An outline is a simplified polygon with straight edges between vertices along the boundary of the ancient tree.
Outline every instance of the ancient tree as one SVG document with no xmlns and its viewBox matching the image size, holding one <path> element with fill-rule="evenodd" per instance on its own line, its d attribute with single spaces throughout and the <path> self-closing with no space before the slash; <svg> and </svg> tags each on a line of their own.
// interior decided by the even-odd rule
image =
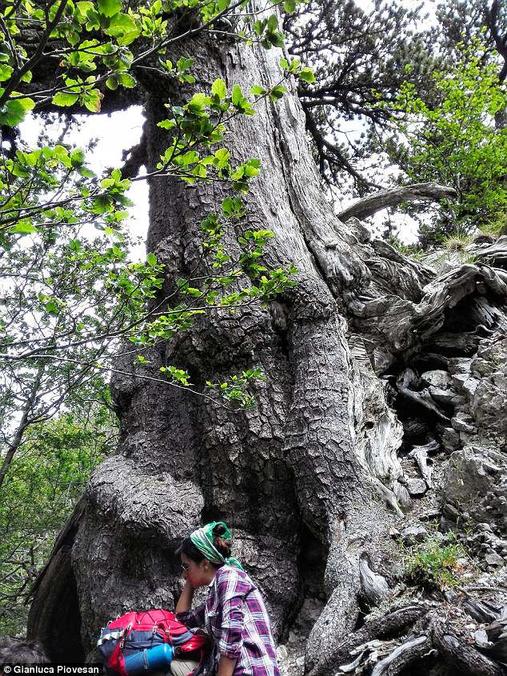
<svg viewBox="0 0 507 676">
<path fill-rule="evenodd" d="M 359 673 L 370 649 L 356 650 L 376 638 L 382 646 L 374 673 L 398 673 L 416 663 L 445 662 L 473 673 L 501 674 L 499 663 L 470 644 L 438 609 L 393 592 L 403 570 L 397 538 L 414 498 L 429 488 L 427 454 L 453 451 L 453 463 L 480 463 L 476 448 L 487 449 L 495 481 L 477 487 L 477 500 L 497 499 L 492 511 L 501 510 L 501 452 L 504 369 L 507 283 L 505 243 L 475 243 L 471 261 L 443 270 L 409 261 L 383 241 L 373 240 L 358 219 L 340 220 L 324 197 L 305 133 L 305 116 L 291 84 L 285 97 L 265 97 L 256 105 L 256 115 L 232 119 L 226 142 L 237 163 L 254 156 L 261 160 L 262 173 L 252 184 L 246 202 L 249 224 L 271 230 L 276 236 L 266 244 L 265 259 L 270 268 L 296 266 L 296 284 L 265 304 L 246 304 L 235 309 L 211 308 L 186 331 L 149 349 L 150 365 L 134 365 L 125 357 L 111 385 L 121 424 L 121 440 L 117 454 L 107 459 L 95 473 L 35 587 L 28 632 L 42 642 L 54 660 L 78 661 L 91 652 L 98 629 L 107 619 L 129 608 L 174 605 L 181 573 L 175 551 L 182 536 L 206 519 L 223 517 L 233 526 L 237 553 L 265 593 L 271 608 L 277 637 L 283 643 L 298 614 L 312 611 L 316 620 L 307 644 L 305 670 L 314 674 L 335 673 L 340 665 L 355 662 Z M 140 84 L 134 95 L 145 105 L 144 136 L 127 171 L 144 164 L 151 176 L 148 248 L 164 266 L 165 281 L 158 300 L 177 290 L 176 278 L 210 274 L 202 255 L 200 221 L 227 195 L 220 181 L 202 181 L 192 185 L 156 171 L 167 146 L 168 132 L 157 124 L 167 117 L 166 103 L 180 104 L 197 92 L 208 91 L 217 78 L 246 92 L 253 83 L 270 90 L 280 81 L 280 50 L 237 41 L 231 35 L 234 13 L 211 31 L 197 30 L 198 18 L 180 30 L 188 36 L 174 44 L 171 61 L 190 56 L 194 80 L 181 88 L 141 67 L 134 71 Z M 142 377 L 169 363 L 190 372 L 194 389 L 205 392 L 206 381 L 220 382 L 241 368 L 262 368 L 266 378 L 255 386 L 255 408 L 239 410 L 220 401 Z M 454 505 L 451 472 L 444 508 L 449 524 L 458 520 L 466 498 Z M 234 252 L 243 225 L 241 219 L 225 233 L 224 246 Z M 468 594 L 470 610 L 496 620 L 493 602 L 485 609 Z M 123 102 L 112 90 L 103 103 L 118 108 Z M 380 604 L 386 617 L 363 616 Z M 423 479 L 415 478 L 411 453 L 422 469 Z M 461 598 L 444 601 L 461 612 Z M 468 508 L 471 523 L 481 520 Z M 52 77 L 41 68 L 40 78 Z"/>
</svg>

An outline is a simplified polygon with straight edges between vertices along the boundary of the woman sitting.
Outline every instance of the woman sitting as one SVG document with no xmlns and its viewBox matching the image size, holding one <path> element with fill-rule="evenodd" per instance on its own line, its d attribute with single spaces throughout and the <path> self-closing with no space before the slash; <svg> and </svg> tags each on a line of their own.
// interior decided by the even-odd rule
<svg viewBox="0 0 507 676">
<path fill-rule="evenodd" d="M 224 522 L 213 522 L 193 532 L 183 542 L 179 551 L 185 578 L 185 584 L 176 607 L 177 618 L 189 627 L 203 627 L 214 642 L 210 658 L 198 671 L 211 672 L 221 676 L 279 676 L 279 669 L 276 660 L 276 651 L 271 631 L 269 618 L 262 598 L 256 586 L 237 560 L 231 557 L 231 533 Z M 208 585 L 206 602 L 191 611 L 194 589 Z"/>
</svg>

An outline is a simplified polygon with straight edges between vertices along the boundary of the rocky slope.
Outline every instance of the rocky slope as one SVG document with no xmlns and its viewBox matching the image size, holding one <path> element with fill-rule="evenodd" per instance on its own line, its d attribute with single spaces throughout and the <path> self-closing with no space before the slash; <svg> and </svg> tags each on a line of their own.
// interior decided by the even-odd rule
<svg viewBox="0 0 507 676">
<path fill-rule="evenodd" d="M 356 433 L 362 439 L 364 463 L 375 460 L 385 499 L 399 518 L 390 535 L 404 553 L 402 567 L 390 575 L 390 585 L 365 564 L 363 571 L 364 612 L 354 632 L 338 642 L 328 635 L 322 641 L 331 648 L 306 667 L 312 676 L 328 674 L 498 674 L 507 673 L 507 314 L 507 236 L 496 240 L 480 236 L 459 255 L 447 251 L 428 257 L 424 264 L 408 260 L 383 241 L 370 241 L 365 227 L 356 219 L 348 222 L 366 260 L 374 264 L 369 297 L 349 299 L 349 342 L 355 369 L 355 396 L 362 401 L 356 419 Z M 309 594 L 286 642 L 279 650 L 284 673 L 291 676 L 305 673 L 305 645 L 314 638 L 310 630 L 322 610 L 323 599 Z M 438 555 L 449 551 L 448 561 Z"/>
</svg>

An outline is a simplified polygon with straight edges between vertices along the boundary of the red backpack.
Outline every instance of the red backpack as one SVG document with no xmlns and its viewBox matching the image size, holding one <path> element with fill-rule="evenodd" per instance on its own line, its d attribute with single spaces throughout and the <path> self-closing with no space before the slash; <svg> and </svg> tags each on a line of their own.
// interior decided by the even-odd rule
<svg viewBox="0 0 507 676">
<path fill-rule="evenodd" d="M 99 651 L 104 659 L 105 667 L 110 674 L 128 676 L 125 667 L 125 658 L 144 650 L 166 643 L 171 644 L 178 654 L 184 654 L 187 659 L 201 660 L 205 651 L 206 637 L 201 634 L 194 634 L 184 625 L 177 620 L 174 613 L 161 609 L 155 609 L 139 612 L 131 611 L 111 621 L 102 629 L 97 645 Z"/>
</svg>

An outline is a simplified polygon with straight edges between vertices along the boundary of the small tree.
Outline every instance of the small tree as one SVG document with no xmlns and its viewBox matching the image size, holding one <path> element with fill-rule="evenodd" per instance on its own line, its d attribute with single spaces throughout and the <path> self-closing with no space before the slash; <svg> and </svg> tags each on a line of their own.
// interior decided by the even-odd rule
<svg viewBox="0 0 507 676">
<path fill-rule="evenodd" d="M 313 68 L 316 76 L 315 81 L 301 81 L 297 90 L 306 116 L 306 126 L 314 142 L 315 156 L 324 179 L 328 184 L 337 186 L 342 194 L 344 188 L 361 195 L 378 186 L 377 173 L 373 167 L 371 142 L 376 132 L 383 129 L 403 80 L 407 77 L 404 66 L 410 64 L 409 80 L 421 91 L 430 81 L 429 75 L 440 63 L 438 56 L 432 52 L 424 25 L 423 3 L 414 3 L 409 7 L 398 0 L 378 0 L 369 10 L 352 0 L 321 0 L 301 3 L 295 12 L 284 17 L 288 50 Z M 380 94 L 386 108 L 378 108 L 376 94 Z M 363 129 L 360 136 L 356 130 Z"/>
<path fill-rule="evenodd" d="M 462 50 L 461 58 L 450 72 L 434 74 L 439 100 L 435 105 L 428 104 L 418 95 L 415 86 L 407 82 L 402 86 L 396 105 L 397 115 L 393 117 L 394 131 L 385 145 L 391 160 L 399 164 L 410 182 L 436 182 L 454 187 L 459 199 L 440 203 L 438 223 L 422 233 L 426 244 L 433 243 L 443 236 L 456 230 L 466 233 L 477 227 L 485 227 L 499 221 L 507 208 L 507 130 L 495 127 L 495 115 L 507 106 L 507 91 L 504 85 L 499 83 L 495 65 L 484 65 L 484 49 L 479 41 L 474 41 L 471 47 Z"/>
</svg>

